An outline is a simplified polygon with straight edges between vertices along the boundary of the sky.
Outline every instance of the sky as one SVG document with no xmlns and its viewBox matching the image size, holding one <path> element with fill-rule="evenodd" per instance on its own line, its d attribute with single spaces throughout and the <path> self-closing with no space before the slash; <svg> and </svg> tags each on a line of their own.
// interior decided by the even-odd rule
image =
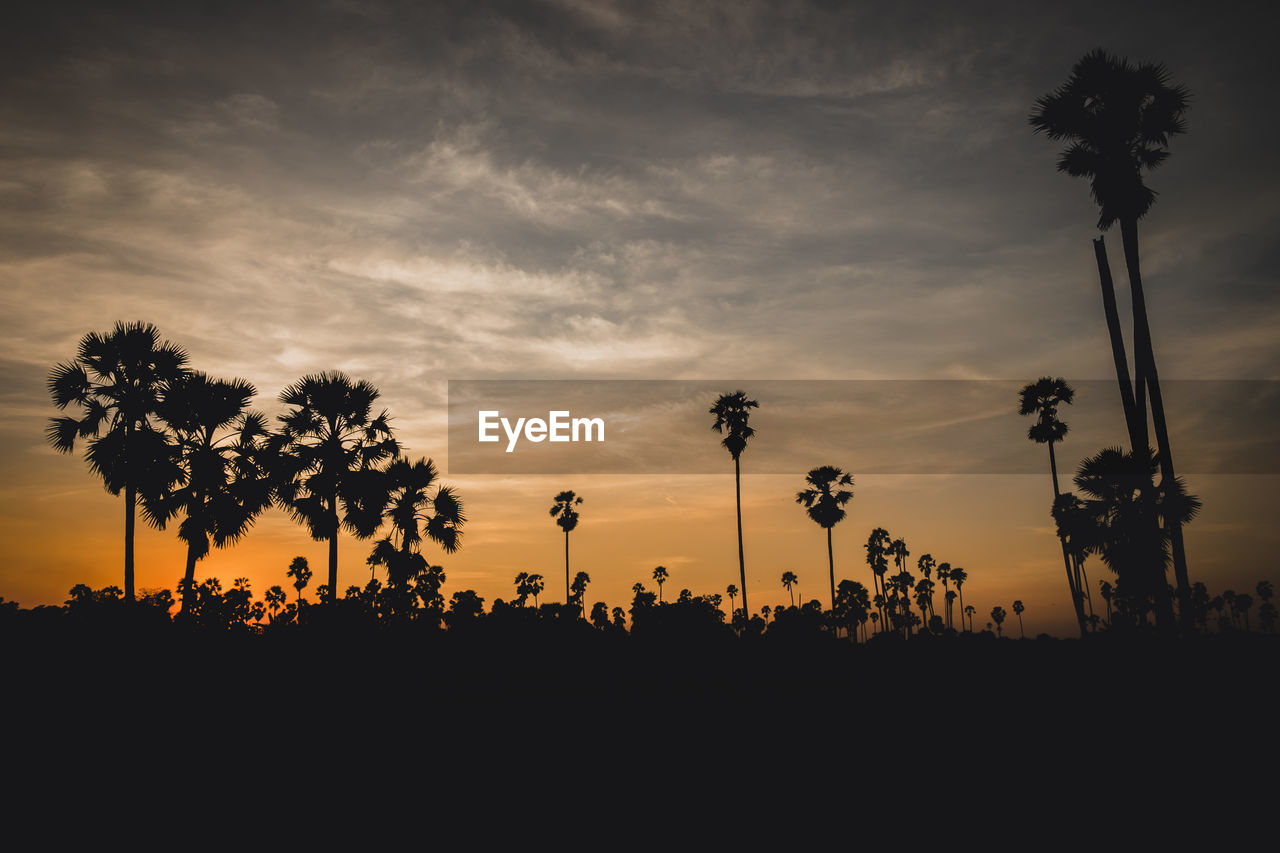
<svg viewBox="0 0 1280 853">
<path fill-rule="evenodd" d="M 1186 135 L 1173 139 L 1170 159 L 1147 179 L 1158 200 L 1140 227 L 1149 316 L 1162 379 L 1276 379 L 1280 301 L 1274 289 L 1280 190 L 1273 154 L 1276 59 L 1269 42 L 1278 15 L 1241 4 L 1158 4 L 561 2 L 91 4 L 53 3 L 17 12 L 0 40 L 0 595 L 28 606 L 62 602 L 73 583 L 122 584 L 123 501 L 106 493 L 78 455 L 60 456 L 43 439 L 53 409 L 44 382 L 84 335 L 124 321 L 148 321 L 189 352 L 191 367 L 255 384 L 255 407 L 274 419 L 280 390 L 304 375 L 337 368 L 377 386 L 407 454 L 446 462 L 449 379 L 669 379 L 750 381 L 835 379 L 1031 381 L 1046 374 L 1084 381 L 1114 376 L 1091 246 L 1098 214 L 1085 183 L 1054 171 L 1058 148 L 1027 125 L 1033 99 L 1061 84 L 1080 55 L 1098 46 L 1136 60 L 1161 61 L 1193 94 Z M 585 496 L 571 560 L 593 577 L 587 600 L 623 604 L 658 564 L 672 571 L 667 591 L 722 592 L 737 576 L 731 461 L 708 428 L 705 449 L 724 474 L 451 475 L 469 518 L 459 553 L 428 555 L 447 569 L 446 595 L 463 587 L 510 599 L 516 571 L 540 571 L 562 595 L 563 541 L 547 510 L 563 488 Z M 834 536 L 838 575 L 871 584 L 861 547 L 872 527 L 885 527 L 912 550 L 968 569 L 966 599 L 983 612 L 1023 599 L 1028 632 L 1070 633 L 1070 605 L 1049 512 L 1048 474 L 860 474 L 853 460 L 821 459 L 855 473 L 855 499 Z M 1280 580 L 1275 560 L 1276 475 L 1187 473 L 1205 508 L 1186 531 L 1190 574 L 1216 591 Z M 789 600 L 777 578 L 796 570 L 802 596 L 825 599 L 825 539 L 794 501 L 801 475 L 753 474 L 744 455 L 743 512 L 752 609 Z M 269 511 L 242 542 L 201 562 L 196 577 L 249 577 L 259 594 L 300 554 L 322 569 L 326 551 L 279 510 Z M 185 553 L 174 532 L 138 530 L 138 587 L 175 587 Z M 365 582 L 370 543 L 343 537 L 339 586 Z M 1100 446 L 1066 440 L 1057 457 L 1064 478 Z M 1017 423 L 990 439 L 1041 458 Z M 1118 232 L 1106 235 L 1127 315 Z M 1110 575 L 1095 559 L 1091 584 Z"/>
</svg>

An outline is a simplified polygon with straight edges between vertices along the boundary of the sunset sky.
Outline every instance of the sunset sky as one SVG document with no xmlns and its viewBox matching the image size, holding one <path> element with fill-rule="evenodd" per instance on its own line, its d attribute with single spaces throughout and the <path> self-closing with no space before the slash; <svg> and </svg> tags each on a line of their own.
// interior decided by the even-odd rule
<svg viewBox="0 0 1280 853">
<path fill-rule="evenodd" d="M 707 379 L 751 392 L 751 380 L 1113 378 L 1091 242 L 1098 214 L 1087 184 L 1054 171 L 1058 148 L 1026 123 L 1034 99 L 1061 84 L 1080 55 L 1098 46 L 1136 60 L 1160 60 L 1193 94 L 1188 130 L 1148 182 L 1160 195 L 1140 227 L 1149 315 L 1162 379 L 1280 379 L 1279 178 L 1274 159 L 1277 13 L 1245 13 L 1246 4 L 1163 4 L 563 2 L 353 2 L 233 4 L 55 4 L 13 12 L 0 42 L 0 596 L 27 606 L 64 601 L 72 584 L 123 584 L 123 499 L 110 496 L 79 457 L 56 454 L 42 434 L 55 410 L 44 386 L 52 365 L 73 357 L 80 337 L 124 321 L 152 322 L 203 371 L 254 383 L 257 408 L 275 418 L 280 390 L 303 375 L 336 368 L 377 385 L 407 454 L 446 463 L 448 379 Z M 737 579 L 732 464 L 706 419 L 702 440 L 724 474 L 450 475 L 470 517 L 457 555 L 425 550 L 449 575 L 445 589 L 510 599 L 519 570 L 547 576 L 546 601 L 563 598 L 563 538 L 548 513 L 555 493 L 571 488 L 586 498 L 572 542 L 573 569 L 591 574 L 588 600 L 623 606 L 660 563 L 672 573 L 665 592 L 721 593 Z M 966 568 L 979 629 L 993 606 L 1024 600 L 1027 631 L 1070 635 L 1074 623 L 1051 519 L 1049 473 L 985 474 L 860 474 L 854 459 L 813 459 L 853 470 L 856 494 L 834 536 L 838 575 L 871 584 L 861 545 L 876 525 L 907 541 L 914 561 L 924 553 Z M 1186 472 L 1205 509 L 1185 531 L 1190 575 L 1215 591 L 1279 582 L 1276 475 Z M 752 449 L 743 456 L 743 514 L 752 609 L 788 600 L 778 577 L 796 570 L 802 598 L 827 599 L 825 538 L 793 500 L 805 473 L 752 475 Z M 258 596 L 304 554 L 322 582 L 327 550 L 279 510 L 268 511 L 239 545 L 203 560 L 196 577 L 250 577 Z M 186 551 L 174 533 L 138 527 L 138 587 L 175 589 Z M 367 581 L 369 542 L 340 541 L 340 588 Z M 1018 421 L 989 439 L 1025 453 L 1032 471 L 1046 455 Z M 1102 448 L 1068 438 L 1057 458 L 1066 483 L 1079 460 Z M 1118 232 L 1106 235 L 1124 316 L 1129 310 Z M 1175 410 L 1168 417 L 1228 424 L 1234 413 Z M 1087 565 L 1091 584 L 1113 577 L 1096 558 Z"/>
</svg>

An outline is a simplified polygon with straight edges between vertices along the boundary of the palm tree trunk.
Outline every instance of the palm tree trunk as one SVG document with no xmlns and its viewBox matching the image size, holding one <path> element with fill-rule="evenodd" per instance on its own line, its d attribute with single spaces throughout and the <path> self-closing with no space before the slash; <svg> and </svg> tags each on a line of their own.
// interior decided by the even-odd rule
<svg viewBox="0 0 1280 853">
<path fill-rule="evenodd" d="M 747 588 L 745 574 L 745 566 L 743 544 L 740 487 L 740 460 L 735 456 L 735 489 L 737 524 L 738 546 L 738 553 L 740 569 L 741 595 L 743 599 L 744 625 L 749 619 L 749 611 L 747 603 Z"/>
<path fill-rule="evenodd" d="M 1082 594 L 1076 581 L 1065 538 L 1059 530 L 1059 536 L 1063 558 L 1074 609 L 1077 616 L 1079 629 L 1083 638 L 1087 632 L 1087 622 L 1085 618 L 1082 598 Z M 1053 441 L 1049 441 L 1048 445 L 1055 500 L 1055 505 L 1060 495 Z"/>
<path fill-rule="evenodd" d="M 834 566 L 832 540 L 832 528 L 827 527 L 827 537 L 831 594 L 831 607 L 834 614 L 835 609 L 835 599 Z"/>
<path fill-rule="evenodd" d="M 1149 391 L 1153 423 L 1163 483 L 1172 484 L 1175 477 L 1165 415 L 1148 322 L 1140 269 L 1137 224 L 1136 219 L 1126 217 L 1121 219 L 1122 240 L 1133 300 L 1135 336 L 1135 359 Z M 1191 623 L 1190 587 L 1180 523 L 1176 519 L 1168 522 L 1182 626 L 1188 632 L 1194 629 Z M 1157 614 L 1172 623 L 1172 602 L 1168 595 L 1162 571 L 1156 585 L 1158 607 Z"/>
<path fill-rule="evenodd" d="M 183 581 L 181 612 L 185 614 L 190 613 L 194 595 L 194 576 L 196 563 L 195 548 L 194 544 L 189 544 L 188 549 Z"/>
<path fill-rule="evenodd" d="M 566 582 L 566 603 L 570 602 L 570 583 L 569 574 L 570 570 L 569 555 L 569 531 L 565 530 L 565 560 Z"/>
<path fill-rule="evenodd" d="M 1132 449 L 1137 452 L 1139 447 L 1146 445 L 1145 426 L 1139 419 L 1145 417 L 1145 411 L 1140 412 L 1136 405 L 1134 389 L 1129 373 L 1128 364 L 1118 312 L 1113 282 L 1103 238 L 1101 236 L 1093 241 L 1100 278 L 1104 309 L 1122 401 L 1124 415 Z"/>
<path fill-rule="evenodd" d="M 1025 634 L 1022 617 L 1020 613 L 1018 614 L 1020 629 L 1020 639 L 1025 639 Z"/>
<path fill-rule="evenodd" d="M 329 581 L 328 600 L 329 604 L 336 604 L 337 574 L 338 560 L 338 547 L 337 542 L 339 527 L 336 505 L 336 497 L 330 497 L 329 504 L 333 527 L 328 543 L 328 575 Z"/>
<path fill-rule="evenodd" d="M 125 486 L 125 592 L 126 602 L 132 604 L 135 600 L 134 546 L 135 528 L 135 515 L 136 493 L 135 487 L 130 483 Z"/>
</svg>

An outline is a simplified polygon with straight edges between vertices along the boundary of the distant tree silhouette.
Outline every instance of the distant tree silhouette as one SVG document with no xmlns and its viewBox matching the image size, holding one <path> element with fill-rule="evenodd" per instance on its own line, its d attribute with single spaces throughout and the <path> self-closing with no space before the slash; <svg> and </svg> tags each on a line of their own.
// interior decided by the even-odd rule
<svg viewBox="0 0 1280 853">
<path fill-rule="evenodd" d="M 662 588 L 663 584 L 667 579 L 669 575 L 668 570 L 662 566 L 658 566 L 653 571 L 652 576 L 658 587 L 658 599 L 660 604 L 662 601 Z"/>
<path fill-rule="evenodd" d="M 372 418 L 372 406 L 379 396 L 377 388 L 365 381 L 355 381 L 342 372 L 326 372 L 304 377 L 281 392 L 279 400 L 292 408 L 279 418 L 282 429 L 271 439 L 277 466 L 277 501 L 298 521 L 304 524 L 315 541 L 328 541 L 328 604 L 336 604 L 339 530 L 343 528 L 358 538 L 371 538 L 380 526 L 388 495 L 383 467 L 397 456 L 399 449 L 385 411 Z"/>
<path fill-rule="evenodd" d="M 923 614 L 927 607 L 926 619 L 930 619 L 934 616 L 933 597 L 936 586 L 931 577 L 932 572 L 938 567 L 931 554 L 927 553 L 918 558 L 917 565 L 923 577 L 921 582 L 917 586 L 917 594 L 925 593 L 924 602 L 921 606 Z"/>
<path fill-rule="evenodd" d="M 966 608 L 964 604 L 962 588 L 964 583 L 968 580 L 968 574 L 963 568 L 957 567 L 953 567 L 950 572 L 950 579 L 954 583 L 962 612 L 962 631 L 963 629 L 963 614 L 969 612 L 972 608 Z M 970 629 L 972 629 L 972 621 L 970 621 Z"/>
<path fill-rule="evenodd" d="M 286 603 L 286 596 L 283 588 L 279 585 L 273 585 L 266 592 L 264 596 L 265 601 L 268 612 L 269 623 L 274 623 L 276 614 L 282 610 Z"/>
<path fill-rule="evenodd" d="M 1012 606 L 1013 612 L 1018 616 L 1020 629 L 1020 638 L 1025 639 L 1025 632 L 1023 626 L 1022 613 L 1024 612 L 1025 608 L 1021 600 L 1015 600 Z"/>
<path fill-rule="evenodd" d="M 736 507 L 741 593 L 743 600 L 743 614 L 745 618 L 749 612 L 747 599 L 741 513 L 740 457 L 755 432 L 749 425 L 750 410 L 759 406 L 758 401 L 748 399 L 744 391 L 737 391 L 730 394 L 721 394 L 708 412 L 716 417 L 711 430 L 724 435 L 722 444 L 731 455 L 734 462 Z"/>
<path fill-rule="evenodd" d="M 1003 607 L 997 605 L 992 609 L 991 614 L 993 621 L 994 621 L 998 636 L 1002 636 L 1002 624 L 1007 615 L 1007 614 Z"/>
<path fill-rule="evenodd" d="M 730 617 L 732 622 L 734 611 L 734 599 L 739 593 L 737 586 L 733 584 L 729 584 L 726 589 L 726 593 L 730 601 Z"/>
<path fill-rule="evenodd" d="M 1143 459 L 1147 454 L 1145 392 L 1149 392 L 1163 487 L 1176 480 L 1146 307 L 1139 258 L 1138 220 L 1149 211 L 1157 195 L 1143 183 L 1142 171 L 1154 169 L 1168 158 L 1170 139 L 1186 131 L 1185 115 L 1191 95 L 1185 86 L 1171 83 L 1164 65 L 1151 63 L 1134 64 L 1099 49 L 1089 52 L 1076 63 L 1068 79 L 1058 89 L 1037 99 L 1029 120 L 1036 132 L 1044 132 L 1049 139 L 1070 141 L 1060 157 L 1057 168 L 1071 176 L 1088 178 L 1100 212 L 1098 226 L 1102 231 L 1119 222 L 1133 304 L 1135 372 L 1138 395 L 1131 421 L 1139 427 L 1130 431 L 1138 439 L 1131 451 Z M 1190 620 L 1190 588 L 1179 520 L 1171 518 L 1169 534 L 1181 613 Z"/>
<path fill-rule="evenodd" d="M 174 461 L 180 473 L 180 484 L 142 497 L 146 512 L 163 528 L 172 517 L 183 516 L 177 535 L 187 546 L 186 565 L 182 584 L 182 610 L 187 613 L 193 604 L 195 564 L 209 553 L 210 545 L 222 548 L 237 541 L 272 500 L 272 469 L 267 454 L 267 432 L 264 415 L 246 410 L 256 389 L 245 380 L 215 380 L 199 372 L 188 372 L 170 382 L 156 412 L 172 431 Z"/>
<path fill-rule="evenodd" d="M 973 632 L 973 616 L 976 612 L 976 608 L 972 605 L 964 606 L 961 612 L 969 617 L 969 631 Z"/>
<path fill-rule="evenodd" d="M 953 623 L 952 616 L 952 604 L 955 598 L 955 594 L 949 589 L 949 585 L 951 570 L 951 565 L 947 562 L 938 563 L 936 570 L 938 578 L 943 582 L 944 588 L 944 604 L 945 628 L 951 628 Z"/>
<path fill-rule="evenodd" d="M 599 629 L 604 630 L 610 626 L 609 614 L 609 610 L 605 602 L 601 601 L 595 603 L 592 607 L 590 614 L 590 620 L 593 626 Z"/>
<path fill-rule="evenodd" d="M 782 574 L 781 579 L 781 583 L 791 596 L 791 606 L 795 607 L 793 587 L 798 584 L 798 577 L 793 571 L 787 571 Z"/>
<path fill-rule="evenodd" d="M 873 579 L 875 594 L 873 599 L 876 605 L 879 616 L 877 623 L 882 631 L 885 626 L 884 612 L 886 603 L 887 593 L 885 586 L 885 578 L 888 568 L 888 556 L 890 552 L 890 536 L 885 529 L 877 527 L 870 534 L 867 542 L 864 547 L 866 551 L 866 560 L 873 573 Z"/>
<path fill-rule="evenodd" d="M 538 596 L 545 587 L 542 574 L 523 572 L 519 572 L 514 580 L 517 595 L 516 602 L 517 606 L 524 606 L 528 597 L 533 596 L 536 608 L 538 605 Z"/>
<path fill-rule="evenodd" d="M 1028 430 L 1028 438 L 1037 443 L 1047 444 L 1048 448 L 1054 497 L 1053 507 L 1057 506 L 1061 494 L 1056 467 L 1054 443 L 1062 440 L 1068 432 L 1068 426 L 1058 418 L 1058 408 L 1063 405 L 1070 405 L 1074 398 L 1074 390 L 1061 378 L 1044 377 L 1023 387 L 1020 393 L 1019 415 L 1036 415 L 1036 420 Z M 1060 527 L 1059 538 L 1071 596 L 1080 631 L 1082 636 L 1088 633 L 1080 585 L 1076 576 L 1075 567 L 1070 557 L 1065 536 Z"/>
<path fill-rule="evenodd" d="M 865 638 L 865 625 L 870 614 L 871 602 L 869 592 L 865 586 L 855 581 L 842 580 L 837 588 L 837 595 L 834 616 L 838 624 L 843 624 L 850 635 L 856 639 L 858 629 L 863 628 Z"/>
<path fill-rule="evenodd" d="M 80 407 L 81 417 L 52 418 L 46 432 L 47 439 L 59 452 L 70 453 L 78 439 L 88 439 L 85 459 L 112 495 L 125 494 L 124 600 L 131 604 L 135 599 L 134 544 L 136 507 L 139 492 L 164 492 L 175 482 L 177 476 L 163 429 L 156 421 L 156 412 L 168 384 L 184 376 L 187 357 L 182 349 L 160 338 L 156 326 L 140 323 L 117 323 L 110 334 L 89 333 L 80 340 L 75 359 L 54 366 L 46 383 L 56 408 L 64 410 L 73 403 Z"/>
<path fill-rule="evenodd" d="M 832 527 L 846 517 L 845 505 L 853 498 L 853 489 L 841 489 L 837 487 L 854 485 L 852 476 L 833 466 L 823 466 L 810 470 L 806 477 L 807 488 L 798 492 L 796 498 L 797 502 L 805 507 L 810 518 L 827 532 L 831 602 L 834 609 L 836 592 L 832 543 Z"/>
<path fill-rule="evenodd" d="M 583 503 L 583 499 L 572 491 L 562 491 L 555 496 L 553 505 L 550 509 L 550 514 L 564 533 L 565 539 L 565 567 L 566 589 L 566 603 L 571 595 L 570 585 L 569 550 L 569 533 L 576 528 L 580 518 L 579 513 L 575 507 Z"/>
<path fill-rule="evenodd" d="M 299 556 L 292 560 L 286 573 L 287 577 L 293 578 L 293 584 L 297 592 L 299 607 L 302 601 L 302 590 L 306 588 L 313 574 L 305 557 Z"/>
<path fill-rule="evenodd" d="M 575 576 L 570 588 L 570 604 L 575 605 L 581 611 L 585 612 L 584 601 L 586 589 L 591 580 L 589 575 L 585 572 L 579 571 Z"/>
</svg>

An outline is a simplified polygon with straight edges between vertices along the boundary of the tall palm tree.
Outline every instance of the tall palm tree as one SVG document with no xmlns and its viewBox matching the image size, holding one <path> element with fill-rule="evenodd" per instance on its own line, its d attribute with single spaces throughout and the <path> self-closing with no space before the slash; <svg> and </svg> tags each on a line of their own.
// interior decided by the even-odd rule
<svg viewBox="0 0 1280 853">
<path fill-rule="evenodd" d="M 746 393 L 740 390 L 729 394 L 721 394 L 708 412 L 716 417 L 711 430 L 724 435 L 722 445 L 729 451 L 734 462 L 736 510 L 741 592 L 743 603 L 744 620 L 750 617 L 747 600 L 741 512 L 740 457 L 746 448 L 748 440 L 756 433 L 749 425 L 750 410 L 759 406 L 758 401 L 747 398 Z"/>
<path fill-rule="evenodd" d="M 1028 431 L 1028 439 L 1048 445 L 1055 506 L 1061 495 L 1056 467 L 1054 443 L 1063 440 L 1069 428 L 1057 416 L 1059 406 L 1072 404 L 1075 391 L 1061 378 L 1043 377 L 1023 387 L 1020 393 L 1019 415 L 1036 415 L 1036 419 Z M 1059 538 L 1071 596 L 1079 627 L 1082 637 L 1087 631 L 1082 591 L 1078 585 L 1064 535 L 1059 530 Z"/>
<path fill-rule="evenodd" d="M 791 606 L 794 606 L 794 594 L 793 587 L 798 584 L 798 577 L 793 571 L 787 571 L 782 574 L 781 579 L 781 583 L 791 596 Z"/>
<path fill-rule="evenodd" d="M 964 627 L 963 615 L 967 612 L 964 604 L 962 588 L 968 577 L 966 570 L 959 567 L 953 567 L 950 571 L 950 580 L 955 585 L 962 613 L 962 631 Z"/>
<path fill-rule="evenodd" d="M 81 417 L 53 417 L 45 435 L 55 449 L 66 454 L 73 450 L 77 439 L 88 439 L 85 458 L 93 472 L 101 477 L 111 495 L 125 495 L 124 593 L 127 603 L 135 600 L 134 544 L 136 507 L 139 491 L 163 492 L 179 477 L 164 432 L 154 419 L 166 385 L 184 375 L 188 355 L 178 346 L 160 340 L 156 326 L 140 323 L 117 323 L 110 334 L 89 333 L 80 340 L 76 357 L 53 368 L 46 384 L 56 407 L 61 410 L 74 403 L 80 408 Z"/>
<path fill-rule="evenodd" d="M 1025 610 L 1025 606 L 1021 600 L 1015 600 L 1012 606 L 1013 612 L 1018 616 L 1020 629 L 1020 638 L 1025 640 L 1025 633 L 1023 625 L 1022 614 Z"/>
<path fill-rule="evenodd" d="M 732 623 L 734 611 L 734 599 L 739 593 L 737 586 L 733 584 L 729 584 L 726 589 L 726 594 L 730 601 L 730 622 Z"/>
<path fill-rule="evenodd" d="M 384 468 L 399 452 L 386 411 L 373 418 L 372 406 L 381 394 L 366 380 L 355 381 L 342 372 L 325 372 L 304 377 L 282 391 L 279 400 L 293 408 L 279 418 L 282 430 L 271 439 L 278 468 L 276 499 L 298 521 L 304 524 L 315 541 L 328 541 L 328 602 L 336 603 L 339 530 L 344 529 L 361 539 L 371 538 L 379 528 L 388 497 Z"/>
<path fill-rule="evenodd" d="M 658 587 L 659 604 L 662 602 L 662 586 L 669 576 L 668 570 L 662 566 L 657 566 L 653 571 L 652 576 Z"/>
<path fill-rule="evenodd" d="M 1147 452 L 1145 391 L 1149 393 L 1153 427 L 1155 431 L 1163 485 L 1176 480 L 1147 314 L 1139 258 L 1138 220 L 1150 210 L 1157 194 L 1143 183 L 1142 171 L 1154 169 L 1168 158 L 1170 139 L 1186 131 L 1185 115 L 1191 95 L 1185 86 L 1171 82 L 1165 66 L 1155 63 L 1134 64 L 1099 49 L 1086 54 L 1075 65 L 1068 79 L 1055 91 L 1037 99 L 1029 120 L 1036 132 L 1044 132 L 1049 139 L 1070 141 L 1058 161 L 1058 169 L 1073 177 L 1087 177 L 1100 211 L 1098 226 L 1102 231 L 1119 222 L 1132 299 L 1135 343 L 1134 348 L 1137 398 L 1133 414 L 1141 444 L 1131 449 L 1141 457 Z M 1171 520 L 1170 539 L 1184 629 L 1190 627 L 1190 589 L 1180 524 Z"/>
<path fill-rule="evenodd" d="M 886 625 L 884 618 L 884 605 L 886 598 L 885 577 L 888 567 L 888 557 L 891 540 L 887 531 L 883 528 L 875 528 L 869 535 L 868 540 L 864 547 L 866 551 L 866 560 L 873 573 L 873 587 L 875 591 L 873 598 L 876 604 L 879 617 L 878 621 L 882 629 Z"/>
<path fill-rule="evenodd" d="M 142 497 L 148 513 L 163 527 L 173 516 L 184 515 L 177 536 L 188 545 L 182 585 L 182 612 L 190 614 L 194 596 L 196 562 L 208 555 L 211 546 L 224 547 L 237 541 L 272 500 L 271 468 L 266 454 L 267 432 L 264 415 L 246 411 L 255 389 L 247 380 L 215 380 L 198 371 L 171 382 L 156 412 L 173 432 L 177 463 L 183 474 L 181 486 Z"/>
<path fill-rule="evenodd" d="M 562 491 L 555 496 L 553 505 L 550 509 L 550 514 L 563 531 L 565 536 L 565 565 L 566 587 L 566 603 L 571 595 L 569 575 L 569 534 L 578 524 L 580 516 L 575 506 L 583 504 L 583 498 L 577 495 L 572 491 Z"/>
<path fill-rule="evenodd" d="M 938 564 L 936 569 L 938 578 L 943 581 L 944 589 L 944 620 L 946 628 L 952 628 L 952 603 L 954 594 L 949 588 L 949 581 L 952 568 L 949 562 L 943 562 Z"/>
<path fill-rule="evenodd" d="M 838 486 L 853 486 L 853 476 L 833 466 L 822 466 L 811 470 L 805 477 L 809 487 L 797 493 L 796 501 L 805 507 L 810 518 L 822 528 L 826 530 L 827 538 L 832 606 L 834 610 L 836 587 L 834 577 L 834 567 L 832 543 L 832 527 L 846 517 L 845 505 L 853 498 L 853 489 L 839 489 Z"/>
<path fill-rule="evenodd" d="M 386 520 L 392 525 L 388 535 L 376 543 L 367 561 L 371 567 L 384 566 L 398 606 L 403 609 L 408 606 L 410 582 L 429 574 L 429 564 L 420 551 L 424 539 L 436 542 L 446 554 L 457 553 L 466 519 L 461 501 L 452 487 L 440 485 L 438 470 L 431 459 L 421 458 L 412 464 L 406 457 L 398 456 L 385 469 L 384 485 L 387 492 Z"/>
</svg>

